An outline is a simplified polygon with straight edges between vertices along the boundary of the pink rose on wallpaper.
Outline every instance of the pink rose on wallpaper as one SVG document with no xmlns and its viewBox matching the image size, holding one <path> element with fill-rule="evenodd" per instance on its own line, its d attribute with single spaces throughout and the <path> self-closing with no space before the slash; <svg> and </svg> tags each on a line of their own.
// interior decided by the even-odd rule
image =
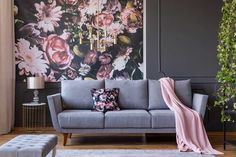
<svg viewBox="0 0 236 157">
<path fill-rule="evenodd" d="M 84 62 L 86 64 L 92 65 L 90 64 L 95 64 L 97 60 L 97 52 L 95 51 L 91 51 L 88 53 L 87 54 L 85 57 Z"/>
<path fill-rule="evenodd" d="M 92 25 L 96 28 L 105 28 L 107 25 L 107 27 L 111 25 L 112 24 L 114 20 L 114 16 L 112 14 L 103 12 L 104 13 L 101 13 L 97 15 L 92 18 Z"/>
<path fill-rule="evenodd" d="M 75 70 L 73 69 L 68 68 L 66 71 L 66 73 L 68 77 L 69 78 L 73 80 L 77 78 L 78 75 L 77 74 Z"/>
<path fill-rule="evenodd" d="M 58 69 L 63 70 L 69 67 L 73 58 L 73 55 L 71 54 L 69 46 L 66 41 L 62 38 L 56 35 L 52 34 L 53 35 L 49 35 L 47 39 L 45 41 L 43 47 L 50 62 L 54 65 L 54 69 Z"/>
<path fill-rule="evenodd" d="M 126 29 L 131 33 L 136 33 L 137 29 L 144 27 L 143 26 L 143 22 L 142 13 L 134 8 L 135 7 L 126 7 L 121 13 L 121 20 Z"/>
<path fill-rule="evenodd" d="M 112 55 L 108 53 L 106 53 L 102 54 L 100 57 L 99 55 L 99 60 L 101 64 L 109 64 L 110 63 L 112 59 Z"/>
<path fill-rule="evenodd" d="M 97 79 L 99 80 L 110 79 L 110 72 L 112 71 L 112 67 L 111 64 L 106 64 L 108 65 L 101 65 L 97 73 Z"/>
</svg>

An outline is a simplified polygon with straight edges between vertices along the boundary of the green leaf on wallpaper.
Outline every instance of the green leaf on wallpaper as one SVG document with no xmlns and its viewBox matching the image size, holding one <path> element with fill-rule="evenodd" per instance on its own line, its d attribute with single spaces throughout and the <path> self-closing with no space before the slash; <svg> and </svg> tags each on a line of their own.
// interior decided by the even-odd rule
<svg viewBox="0 0 236 157">
<path fill-rule="evenodd" d="M 140 58 L 142 58 L 142 52 L 143 54 L 142 47 L 140 47 L 138 53 Z"/>
<path fill-rule="evenodd" d="M 134 76 L 136 69 L 133 69 L 132 74 L 131 72 L 131 77 L 133 80 Z"/>
<path fill-rule="evenodd" d="M 138 20 L 136 16 L 136 15 L 131 14 L 130 17 L 130 21 L 133 23 L 137 22 Z"/>
<path fill-rule="evenodd" d="M 25 21 L 18 19 L 13 20 L 15 21 L 15 24 L 19 23 L 23 24 L 24 22 Z"/>
<path fill-rule="evenodd" d="M 84 56 L 82 55 L 84 54 L 80 52 L 78 44 L 77 46 L 76 44 L 73 48 L 73 50 L 74 54 L 75 54 L 80 57 Z"/>
<path fill-rule="evenodd" d="M 93 78 L 89 77 L 85 77 L 84 80 L 95 80 Z"/>
<path fill-rule="evenodd" d="M 121 36 L 118 36 L 119 40 L 123 43 L 126 44 L 130 44 L 131 43 L 131 39 L 127 36 L 123 35 L 119 35 Z"/>
</svg>

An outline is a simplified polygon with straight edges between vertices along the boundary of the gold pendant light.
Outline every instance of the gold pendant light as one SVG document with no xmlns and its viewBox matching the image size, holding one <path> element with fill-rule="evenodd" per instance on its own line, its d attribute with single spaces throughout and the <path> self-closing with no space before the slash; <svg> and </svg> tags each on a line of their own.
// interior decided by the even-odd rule
<svg viewBox="0 0 236 157">
<path fill-rule="evenodd" d="M 104 29 L 98 28 L 96 28 L 96 34 L 93 34 L 93 28 L 92 26 L 88 26 L 87 31 L 85 31 L 79 32 L 78 37 L 79 35 L 79 43 L 80 45 L 84 44 L 83 39 L 84 38 L 83 34 L 88 34 L 88 37 L 87 37 L 89 40 L 90 50 L 94 50 L 102 52 L 106 51 L 107 47 L 107 42 L 108 44 L 107 37 L 107 26 L 104 27 Z M 97 17 L 97 24 L 99 24 L 99 17 L 98 19 L 99 13 L 100 15 L 102 11 L 100 9 L 100 0 L 97 0 L 97 12 L 95 16 Z M 112 35 L 113 37 L 113 44 L 116 45 L 117 43 L 117 35 L 116 33 Z M 95 44 L 96 42 L 96 46 Z M 86 33 L 83 33 L 84 32 Z M 94 38 L 95 37 L 97 38 Z"/>
</svg>

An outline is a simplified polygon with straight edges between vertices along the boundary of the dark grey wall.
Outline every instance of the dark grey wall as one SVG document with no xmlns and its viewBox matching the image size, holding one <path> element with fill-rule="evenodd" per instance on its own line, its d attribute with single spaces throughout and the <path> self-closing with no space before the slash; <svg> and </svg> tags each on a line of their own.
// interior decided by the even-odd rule
<svg viewBox="0 0 236 157">
<path fill-rule="evenodd" d="M 172 0 L 148 0 L 147 3 L 147 78 L 156 79 L 160 78 L 164 74 L 175 79 L 186 79 L 190 78 L 192 81 L 192 87 L 195 92 L 207 94 L 210 96 L 208 106 L 209 110 L 206 111 L 205 123 L 208 130 L 222 130 L 222 125 L 220 122 L 220 114 L 218 110 L 212 107 L 214 103 L 215 98 L 214 94 L 216 91 L 217 86 L 215 77 L 218 67 L 216 55 L 218 54 L 216 50 L 217 44 L 218 28 L 221 16 L 221 10 L 222 2 L 214 0 L 178 0 L 180 1 Z"/>
<path fill-rule="evenodd" d="M 207 94 L 210 96 L 209 101 L 209 108 L 213 108 L 211 110 L 207 110 L 206 113 L 205 122 L 207 130 L 221 130 L 222 126 L 220 122 L 219 111 L 212 107 L 215 99 L 214 94 L 216 90 L 216 85 L 215 76 L 218 68 L 216 55 L 217 37 L 217 32 L 221 14 L 220 13 L 220 9 L 222 4 L 220 0 L 158 0 L 146 0 L 147 8 L 147 13 L 146 17 L 147 22 L 146 27 L 147 32 L 146 36 L 147 44 L 146 52 L 147 60 L 147 78 L 152 79 L 158 79 L 163 76 L 163 73 L 175 79 L 182 79 L 191 78 L 192 82 L 192 87 L 195 92 Z M 16 83 L 16 126 L 21 126 L 21 104 L 24 102 L 29 101 L 32 96 L 30 91 L 26 90 L 26 86 L 25 83 Z M 42 101 L 46 101 L 46 95 L 52 94 L 60 91 L 60 83 L 47 83 L 46 87 L 47 88 L 41 91 L 41 97 Z M 48 115 L 48 125 L 50 125 L 50 118 Z"/>
<path fill-rule="evenodd" d="M 193 80 L 200 82 L 214 82 L 217 69 L 217 62 L 216 53 L 218 25 L 219 25 L 220 15 L 221 1 L 209 0 L 181 0 L 177 1 L 173 0 L 152 0 L 147 2 L 147 78 L 155 78 L 159 77 L 158 72 L 162 71 L 169 76 L 177 78 L 196 78 Z"/>
</svg>

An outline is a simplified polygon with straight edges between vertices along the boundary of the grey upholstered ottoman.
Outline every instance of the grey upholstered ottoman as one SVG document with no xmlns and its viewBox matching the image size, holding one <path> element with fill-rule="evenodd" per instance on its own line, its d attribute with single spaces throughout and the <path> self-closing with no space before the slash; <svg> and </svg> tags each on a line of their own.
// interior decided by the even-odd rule
<svg viewBox="0 0 236 157">
<path fill-rule="evenodd" d="M 57 140 L 57 136 L 53 135 L 47 135 L 43 134 L 41 135 L 21 135 L 16 137 L 8 142 L 4 144 L 0 147 L 0 157 L 46 157 L 48 153 L 53 149 L 52 156 L 55 157 L 56 151 Z"/>
</svg>

